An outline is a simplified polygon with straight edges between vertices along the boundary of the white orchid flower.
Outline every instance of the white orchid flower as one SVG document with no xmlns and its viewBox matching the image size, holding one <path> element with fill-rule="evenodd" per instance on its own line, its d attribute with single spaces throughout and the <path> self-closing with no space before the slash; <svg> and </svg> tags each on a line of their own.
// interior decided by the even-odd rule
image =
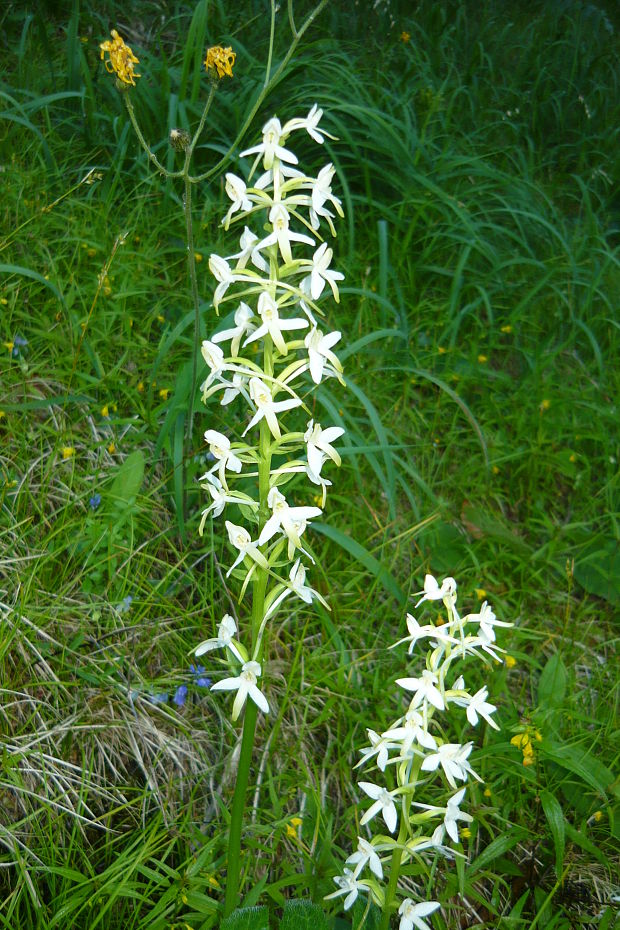
<svg viewBox="0 0 620 930">
<path fill-rule="evenodd" d="M 458 827 L 458 819 L 468 823 L 473 822 L 473 816 L 461 811 L 459 806 L 463 799 L 467 788 L 463 788 L 448 800 L 446 807 L 424 804 L 417 802 L 412 802 L 412 806 L 427 810 L 439 814 L 444 814 L 443 823 L 434 831 L 433 840 L 439 844 L 443 843 L 443 839 L 446 831 L 454 842 L 459 842 Z"/>
<path fill-rule="evenodd" d="M 220 332 L 212 336 L 211 343 L 218 343 L 231 339 L 231 357 L 238 357 L 240 343 L 243 336 L 252 331 L 253 327 L 252 321 L 254 314 L 250 307 L 242 301 L 234 314 L 234 327 Z"/>
<path fill-rule="evenodd" d="M 346 864 L 354 866 L 353 875 L 356 879 L 367 865 L 376 877 L 383 880 L 383 871 L 381 861 L 374 848 L 366 839 L 358 836 L 358 846 L 357 851 L 349 856 L 346 860 Z"/>
<path fill-rule="evenodd" d="M 269 713 L 269 705 L 264 695 L 257 686 L 257 681 L 261 674 L 261 665 L 255 661 L 248 661 L 243 664 L 240 676 L 223 679 L 211 686 L 211 691 L 226 690 L 236 690 L 237 692 L 233 705 L 232 720 L 236 721 L 248 697 L 265 713 Z"/>
<path fill-rule="evenodd" d="M 304 234 L 291 231 L 289 227 L 290 216 L 288 211 L 282 202 L 275 203 L 269 213 L 269 220 L 274 230 L 255 247 L 261 250 L 277 243 L 280 253 L 285 264 L 292 263 L 291 241 L 315 245 L 314 239 Z"/>
<path fill-rule="evenodd" d="M 401 904 L 398 912 L 401 916 L 399 930 L 430 930 L 429 926 L 422 918 L 428 916 L 440 907 L 440 902 L 424 902 L 416 904 L 410 899 L 406 898 Z"/>
<path fill-rule="evenodd" d="M 470 614 L 463 618 L 463 625 L 467 622 L 475 622 L 479 623 L 479 628 L 480 636 L 490 644 L 495 642 L 496 637 L 494 628 L 497 626 L 502 627 L 509 627 L 513 624 L 497 620 L 494 612 L 488 602 L 484 601 L 478 613 Z"/>
<path fill-rule="evenodd" d="M 473 743 L 469 741 L 466 745 L 446 743 L 440 746 L 437 752 L 426 757 L 421 766 L 422 771 L 435 771 L 441 766 L 451 787 L 457 789 L 456 780 L 466 781 L 468 774 L 473 775 L 477 780 L 481 780 L 468 763 L 467 759 L 473 748 Z"/>
<path fill-rule="evenodd" d="M 338 376 L 342 371 L 342 365 L 331 350 L 341 337 L 341 333 L 337 331 L 324 335 L 321 330 L 314 328 L 305 338 L 304 343 L 308 351 L 311 377 L 315 384 L 320 384 L 326 364 L 328 361 Z"/>
<path fill-rule="evenodd" d="M 371 745 L 360 750 L 361 758 L 355 766 L 356 769 L 368 762 L 373 756 L 377 756 L 377 765 L 380 770 L 384 771 L 389 759 L 389 749 L 399 749 L 399 744 L 387 739 L 383 736 L 381 736 L 372 729 L 368 728 L 367 733 Z"/>
<path fill-rule="evenodd" d="M 353 905 L 357 898 L 360 890 L 367 890 L 366 883 L 357 879 L 352 871 L 344 867 L 342 876 L 335 876 L 334 881 L 338 886 L 338 890 L 325 896 L 324 900 L 332 899 L 342 895 L 346 895 L 343 905 L 345 912 Z"/>
<path fill-rule="evenodd" d="M 400 742 L 400 756 L 407 756 L 415 742 L 428 749 L 436 751 L 437 747 L 436 741 L 426 728 L 424 718 L 415 709 L 410 709 L 401 721 L 400 725 L 394 726 L 381 735 L 387 740 Z"/>
<path fill-rule="evenodd" d="M 289 540 L 288 553 L 288 558 L 292 559 L 295 549 L 301 549 L 301 542 L 300 537 L 309 519 L 316 516 L 320 516 L 322 512 L 319 507 L 290 507 L 282 493 L 275 487 L 269 491 L 267 502 L 272 511 L 272 516 L 268 519 L 259 536 L 258 544 L 262 545 L 268 541 L 279 531 L 283 532 Z"/>
<path fill-rule="evenodd" d="M 359 782 L 358 785 L 374 802 L 360 820 L 360 825 L 364 825 L 370 821 L 375 815 L 381 811 L 384 821 L 390 833 L 394 833 L 396 829 L 398 818 L 394 798 L 396 791 L 389 791 L 383 787 L 367 782 Z"/>
<path fill-rule="evenodd" d="M 304 435 L 304 441 L 307 446 L 308 465 L 312 473 L 318 478 L 325 458 L 329 457 L 337 466 L 341 466 L 341 457 L 331 444 L 344 434 L 345 430 L 340 427 L 330 427 L 323 429 L 320 424 L 310 420 Z"/>
<path fill-rule="evenodd" d="M 261 271 L 266 274 L 269 270 L 268 264 L 256 249 L 259 242 L 259 237 L 250 230 L 246 225 L 240 239 L 240 251 L 232 255 L 228 256 L 226 260 L 236 259 L 236 271 L 244 270 L 249 259 Z"/>
<path fill-rule="evenodd" d="M 238 373 L 233 375 L 232 382 L 226 388 L 223 393 L 220 403 L 221 406 L 225 406 L 231 403 L 237 396 L 241 395 L 247 399 L 247 393 L 245 389 L 248 378 Z"/>
<path fill-rule="evenodd" d="M 250 380 L 250 395 L 257 409 L 249 424 L 244 431 L 243 436 L 264 417 L 272 435 L 276 439 L 281 439 L 281 433 L 276 414 L 296 407 L 302 404 L 302 400 L 296 397 L 274 402 L 270 388 L 259 378 L 255 377 Z"/>
<path fill-rule="evenodd" d="M 250 506 L 254 509 L 258 509 L 258 504 L 247 495 L 241 492 L 232 492 L 224 488 L 218 478 L 211 473 L 207 473 L 204 477 L 208 483 L 200 486 L 209 492 L 213 500 L 212 504 L 202 512 L 202 517 L 199 528 L 199 535 L 202 536 L 207 517 L 211 513 L 214 518 L 220 516 L 224 509 L 226 503 L 232 503 Z"/>
<path fill-rule="evenodd" d="M 327 220 L 332 235 L 336 234 L 332 220 L 334 214 L 324 207 L 326 202 L 332 203 L 340 217 L 344 216 L 340 199 L 335 196 L 331 189 L 331 182 L 335 173 L 334 166 L 330 163 L 321 169 L 316 179 L 311 182 L 311 204 L 309 212 L 310 221 L 312 229 L 318 230 L 320 226 L 320 216 Z"/>
<path fill-rule="evenodd" d="M 298 557 L 291 569 L 289 577 L 289 585 L 284 586 L 282 591 L 278 594 L 269 606 L 265 614 L 265 620 L 274 614 L 285 598 L 291 594 L 295 594 L 303 601 L 310 605 L 313 599 L 318 599 L 326 609 L 330 609 L 322 596 L 312 588 L 305 584 L 306 574 L 306 570 Z"/>
<path fill-rule="evenodd" d="M 426 600 L 442 600 L 447 597 L 455 594 L 457 586 L 455 580 L 451 577 L 445 578 L 440 587 L 436 579 L 431 574 L 426 574 L 424 582 L 424 593 L 422 598 L 415 605 L 416 608 Z"/>
<path fill-rule="evenodd" d="M 227 469 L 236 473 L 240 472 L 242 468 L 242 462 L 231 449 L 231 444 L 228 438 L 221 433 L 215 430 L 208 430 L 204 433 L 204 437 L 210 447 L 210 452 L 213 454 L 217 461 L 213 468 L 209 471 L 212 472 L 218 469 L 219 473 L 219 478 L 222 486 L 227 489 L 227 484 L 225 474 L 225 470 Z M 206 474 L 203 478 L 207 478 Z"/>
<path fill-rule="evenodd" d="M 310 296 L 315 302 L 321 295 L 327 282 L 330 286 L 334 299 L 338 303 L 340 299 L 338 288 L 336 282 L 345 278 L 343 273 L 334 271 L 329 268 L 333 255 L 333 250 L 324 242 L 314 253 L 312 260 L 307 263 L 310 267 L 310 275 L 302 280 L 300 287 L 303 293 Z"/>
<path fill-rule="evenodd" d="M 266 292 L 261 292 L 258 301 L 258 312 L 263 322 L 244 342 L 244 347 L 249 344 L 269 334 L 281 355 L 285 355 L 289 351 L 282 335 L 283 331 L 289 331 L 303 329 L 308 327 L 308 321 L 300 318 L 288 319 L 279 317 L 277 302 Z"/>
<path fill-rule="evenodd" d="M 213 307 L 217 310 L 222 299 L 229 286 L 239 279 L 236 277 L 226 259 L 213 253 L 209 257 L 209 268 L 212 274 L 216 279 L 219 282 L 213 296 Z"/>
<path fill-rule="evenodd" d="M 234 638 L 237 628 L 236 622 L 232 616 L 225 614 L 218 627 L 217 637 L 206 640 L 202 642 L 193 650 L 194 654 L 198 657 L 210 651 L 221 648 L 227 648 L 242 663 L 245 661 L 236 644 Z"/>
<path fill-rule="evenodd" d="M 240 178 L 232 173 L 225 174 L 225 189 L 232 202 L 232 203 L 222 223 L 227 230 L 232 216 L 236 211 L 248 211 L 252 209 L 252 202 L 248 196 L 247 191 L 247 187 L 243 179 Z"/>
<path fill-rule="evenodd" d="M 227 529 L 230 543 L 238 550 L 239 554 L 225 576 L 229 577 L 234 568 L 238 565 L 248 556 L 265 570 L 268 566 L 267 560 L 257 547 L 256 543 L 252 542 L 250 534 L 244 527 L 238 526 L 227 520 L 225 524 Z"/>
<path fill-rule="evenodd" d="M 320 144 L 324 143 L 324 138 L 336 139 L 337 138 L 323 129 L 319 130 L 318 126 L 323 114 L 323 110 L 318 108 L 318 105 L 315 103 L 305 118 L 293 118 L 284 125 L 283 132 L 287 134 L 293 131 L 301 129 L 305 129 L 314 141 Z"/>
<path fill-rule="evenodd" d="M 402 643 L 409 642 L 408 654 L 412 653 L 418 640 L 425 638 L 431 638 L 441 644 L 456 644 L 461 641 L 450 635 L 449 630 L 441 626 L 435 626 L 432 624 L 421 626 L 412 614 L 407 614 L 406 623 L 410 635 L 400 640 L 389 648 L 394 648 Z"/>
<path fill-rule="evenodd" d="M 408 691 L 415 692 L 411 703 L 414 707 L 426 701 L 439 710 L 445 710 L 445 702 L 442 693 L 436 686 L 439 680 L 437 674 L 425 669 L 419 678 L 414 677 L 397 679 L 396 684 Z"/>
<path fill-rule="evenodd" d="M 488 694 L 488 690 L 485 685 L 470 698 L 465 715 L 472 726 L 478 725 L 479 715 L 494 729 L 499 730 L 499 727 L 491 717 L 490 714 L 495 713 L 497 708 L 486 701 Z"/>
<path fill-rule="evenodd" d="M 240 153 L 240 157 L 245 157 L 252 154 L 263 155 L 263 165 L 265 169 L 271 169 L 275 158 L 290 164 L 298 164 L 298 159 L 294 154 L 286 149 L 280 144 L 282 140 L 283 132 L 280 122 L 277 118 L 271 118 L 263 127 L 263 141 L 258 145 L 252 147 Z"/>
</svg>

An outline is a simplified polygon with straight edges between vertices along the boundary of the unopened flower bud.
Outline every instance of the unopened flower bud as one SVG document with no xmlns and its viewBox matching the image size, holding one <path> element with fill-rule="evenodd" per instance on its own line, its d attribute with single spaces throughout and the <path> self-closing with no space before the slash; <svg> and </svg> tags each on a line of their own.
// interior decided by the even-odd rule
<svg viewBox="0 0 620 930">
<path fill-rule="evenodd" d="M 178 151 L 185 151 L 188 147 L 190 143 L 190 137 L 187 131 L 174 128 L 170 130 L 169 137 L 169 142 L 172 147 L 173 148 Z"/>
</svg>

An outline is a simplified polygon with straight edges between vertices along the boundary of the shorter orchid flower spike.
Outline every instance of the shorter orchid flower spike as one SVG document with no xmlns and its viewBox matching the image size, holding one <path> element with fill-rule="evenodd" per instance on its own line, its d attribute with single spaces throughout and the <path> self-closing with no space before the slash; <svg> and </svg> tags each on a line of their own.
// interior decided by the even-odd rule
<svg viewBox="0 0 620 930">
<path fill-rule="evenodd" d="M 401 916 L 399 930 L 430 930 L 429 926 L 422 918 L 428 916 L 440 907 L 440 902 L 424 902 L 416 904 L 410 899 L 406 898 L 401 904 L 398 912 Z"/>
<path fill-rule="evenodd" d="M 233 617 L 227 614 L 225 614 L 220 623 L 218 629 L 217 637 L 206 640 L 202 642 L 193 650 L 197 658 L 211 650 L 222 648 L 228 648 L 242 664 L 245 660 L 235 644 L 233 637 L 237 631 L 237 626 Z"/>
<path fill-rule="evenodd" d="M 269 705 L 264 695 L 260 690 L 256 683 L 261 674 L 261 665 L 255 661 L 248 661 L 243 664 L 240 676 L 228 678 L 218 682 L 211 687 L 210 691 L 223 690 L 236 690 L 237 694 L 234 701 L 232 715 L 232 720 L 236 721 L 248 697 L 265 713 L 269 713 Z"/>
</svg>

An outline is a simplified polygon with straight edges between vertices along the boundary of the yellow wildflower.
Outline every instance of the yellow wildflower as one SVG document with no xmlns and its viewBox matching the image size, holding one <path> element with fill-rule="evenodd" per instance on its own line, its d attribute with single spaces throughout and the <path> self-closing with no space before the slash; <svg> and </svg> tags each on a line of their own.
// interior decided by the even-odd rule
<svg viewBox="0 0 620 930">
<path fill-rule="evenodd" d="M 139 62 L 138 58 L 134 55 L 131 49 L 123 40 L 115 29 L 111 30 L 112 41 L 106 41 L 100 44 L 100 48 L 101 52 L 100 57 L 103 61 L 106 52 L 110 55 L 109 60 L 105 60 L 105 64 L 106 70 L 110 73 L 115 73 L 123 83 L 135 86 L 134 77 L 140 77 L 140 74 L 134 72 L 134 64 Z"/>
<path fill-rule="evenodd" d="M 525 746 L 530 745 L 530 738 L 527 732 L 517 734 L 511 738 L 510 743 L 518 748 L 523 750 Z"/>
<path fill-rule="evenodd" d="M 101 416 L 105 418 L 109 418 L 109 405 L 105 404 L 101 410 Z"/>
<path fill-rule="evenodd" d="M 199 263 L 203 261 L 203 256 L 200 252 L 196 252 L 195 251 L 194 256 L 196 263 Z"/>
<path fill-rule="evenodd" d="M 75 448 L 72 446 L 63 446 L 61 451 L 63 459 L 66 460 L 74 456 L 75 454 Z"/>
<path fill-rule="evenodd" d="M 439 354 L 444 354 L 448 351 L 447 350 L 446 348 L 442 346 L 438 346 L 438 348 L 437 350 Z"/>
<path fill-rule="evenodd" d="M 598 810 L 593 814 L 593 819 L 597 822 L 601 821 L 603 817 L 603 815 L 602 811 Z"/>
<path fill-rule="evenodd" d="M 509 325 L 502 326 L 501 328 L 501 332 L 507 334 L 511 333 L 512 331 L 512 326 L 508 324 Z"/>
<path fill-rule="evenodd" d="M 302 823 L 302 819 L 299 817 L 293 817 L 290 821 L 286 826 L 286 833 L 288 837 L 295 839 L 297 838 L 297 829 Z"/>
<path fill-rule="evenodd" d="M 400 39 L 403 43 L 407 44 L 406 43 L 410 42 L 411 37 L 410 33 L 404 30 L 403 30 L 400 35 Z"/>
<path fill-rule="evenodd" d="M 208 884 L 215 888 L 221 888 L 220 884 L 215 876 L 211 875 L 210 874 L 207 878 Z"/>
<path fill-rule="evenodd" d="M 498 466 L 494 465 L 492 467 L 492 471 L 494 475 L 496 475 L 500 473 L 500 470 Z"/>
<path fill-rule="evenodd" d="M 485 797 L 490 798 L 492 797 L 492 793 L 490 789 L 488 788 L 486 788 L 483 793 Z"/>
<path fill-rule="evenodd" d="M 460 830 L 461 836 L 465 838 L 470 838 L 471 836 L 471 831 L 470 829 L 465 827 Z"/>
<path fill-rule="evenodd" d="M 488 361 L 488 357 L 487 356 L 483 354 L 479 354 L 477 357 L 478 363 L 482 364 L 486 363 Z"/>
<path fill-rule="evenodd" d="M 159 397 L 163 399 L 164 401 L 167 400 L 171 390 L 170 388 L 163 388 L 159 390 Z"/>
<path fill-rule="evenodd" d="M 233 73 L 232 68 L 235 64 L 236 54 L 231 47 L 214 46 L 207 50 L 206 58 L 204 63 L 207 72 L 220 79 L 226 76 L 233 78 Z"/>
<path fill-rule="evenodd" d="M 14 347 L 14 343 L 10 341 L 8 342 L 4 342 L 3 344 L 9 352 L 10 353 L 12 353 Z"/>
<path fill-rule="evenodd" d="M 545 398 L 541 402 L 539 408 L 541 412 L 545 411 L 549 409 L 551 405 L 551 401 L 550 400 Z"/>
<path fill-rule="evenodd" d="M 165 322 L 165 318 L 163 315 L 159 314 L 157 316 L 157 320 L 160 324 L 164 324 Z"/>
<path fill-rule="evenodd" d="M 143 393 L 145 389 L 144 383 L 143 381 L 139 381 L 137 386 L 137 390 L 139 393 Z"/>
<path fill-rule="evenodd" d="M 0 304 L 4 305 L 4 306 L 8 305 L 8 301 L 7 299 L 3 297 L 4 298 L 0 298 Z"/>
<path fill-rule="evenodd" d="M 4 418 L 6 417 L 6 413 L 4 410 L 0 410 L 0 419 Z"/>
<path fill-rule="evenodd" d="M 505 662 L 506 666 L 510 669 L 515 667 L 517 663 L 515 658 L 511 655 L 507 655 L 505 658 Z"/>
<path fill-rule="evenodd" d="M 476 589 L 475 588 L 475 593 L 478 600 L 482 600 L 486 598 L 487 597 L 487 593 L 485 589 L 480 588 Z"/>
<path fill-rule="evenodd" d="M 107 450 L 109 454 L 114 454 L 116 450 L 116 448 L 115 444 L 112 440 L 107 446 Z"/>
</svg>

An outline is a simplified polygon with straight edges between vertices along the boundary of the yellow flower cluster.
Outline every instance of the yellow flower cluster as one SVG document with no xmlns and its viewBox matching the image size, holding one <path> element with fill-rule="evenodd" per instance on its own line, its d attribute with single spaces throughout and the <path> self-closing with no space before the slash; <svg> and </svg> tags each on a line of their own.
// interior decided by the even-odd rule
<svg viewBox="0 0 620 930">
<path fill-rule="evenodd" d="M 523 757 L 523 765 L 528 766 L 534 764 L 535 757 L 532 739 L 537 742 L 542 741 L 542 736 L 538 730 L 529 726 L 525 731 L 517 734 L 510 740 L 510 743 L 522 751 Z"/>
<path fill-rule="evenodd" d="M 205 61 L 205 67 L 207 71 L 217 75 L 220 79 L 226 76 L 233 78 L 233 73 L 232 68 L 235 64 L 236 54 L 230 47 L 215 46 L 208 48 Z"/>
<path fill-rule="evenodd" d="M 134 72 L 134 64 L 139 63 L 139 59 L 134 55 L 131 49 L 123 40 L 115 29 L 111 29 L 112 41 L 108 40 L 100 44 L 101 53 L 100 56 L 103 61 L 106 51 L 109 55 L 109 60 L 105 60 L 105 64 L 106 70 L 110 73 L 115 73 L 123 83 L 135 86 L 135 77 L 140 77 L 140 74 Z"/>
</svg>

